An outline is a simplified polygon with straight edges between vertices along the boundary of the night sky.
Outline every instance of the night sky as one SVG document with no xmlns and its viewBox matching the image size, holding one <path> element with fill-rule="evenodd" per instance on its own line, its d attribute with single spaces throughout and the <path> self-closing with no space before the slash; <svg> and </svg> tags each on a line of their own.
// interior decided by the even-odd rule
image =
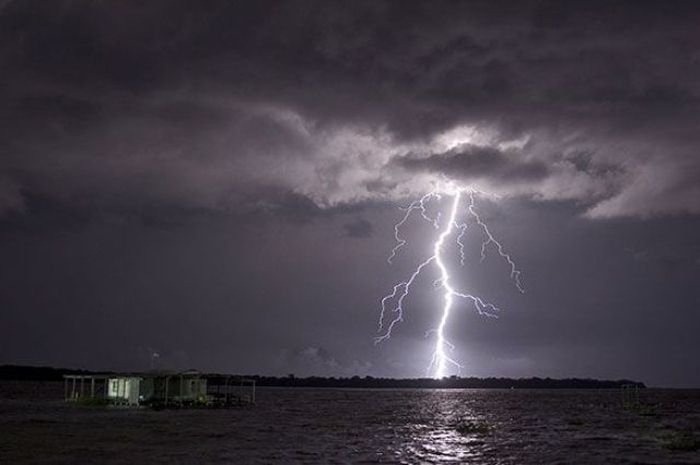
<svg viewBox="0 0 700 465">
<path fill-rule="evenodd" d="M 481 264 L 477 230 L 467 241 L 465 267 L 451 260 L 455 282 L 502 307 L 499 319 L 485 318 L 464 301 L 454 309 L 448 333 L 465 376 L 627 377 L 662 386 L 700 386 L 700 27 L 699 2 L 547 2 L 446 2 L 11 1 L 0 1 L 0 363 L 129 370 L 193 368 L 251 374 L 422 377 L 431 358 L 432 339 L 424 333 L 438 321 L 440 296 L 427 275 L 406 302 L 406 317 L 388 341 L 375 346 L 380 299 L 430 253 L 437 230 L 416 216 L 405 224 L 406 246 L 391 266 L 386 260 L 394 244 L 393 228 L 406 204 L 447 182 L 489 192 L 477 198 L 477 209 L 521 268 L 525 295 L 514 287 L 505 264 L 492 254 Z"/>
</svg>

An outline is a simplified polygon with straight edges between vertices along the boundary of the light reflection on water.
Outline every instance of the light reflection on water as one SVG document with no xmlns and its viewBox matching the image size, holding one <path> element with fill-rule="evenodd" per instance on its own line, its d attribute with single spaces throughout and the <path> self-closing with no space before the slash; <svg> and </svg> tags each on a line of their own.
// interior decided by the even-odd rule
<svg viewBox="0 0 700 465">
<path fill-rule="evenodd" d="M 256 407 L 234 410 L 191 410 L 173 411 L 76 409 L 54 400 L 61 397 L 61 387 L 42 401 L 27 401 L 48 388 L 22 396 L 22 388 L 9 389 L 0 384 L 0 452 L 4 463 L 92 463 L 117 464 L 150 463 L 156 464 L 335 463 L 428 463 L 521 464 L 559 463 L 576 464 L 609 463 L 700 463 L 700 452 L 672 451 L 664 446 L 664 438 L 679 431 L 700 432 L 700 391 L 644 391 L 643 398 L 656 406 L 652 417 L 621 409 L 619 391 L 359 390 L 260 389 Z"/>
<path fill-rule="evenodd" d="M 454 392 L 446 391 L 425 391 L 426 395 L 409 416 L 402 419 L 407 426 L 406 441 L 395 446 L 393 452 L 396 457 L 408 463 L 416 463 L 416 461 L 428 461 L 434 463 L 478 463 L 486 444 L 482 436 L 490 433 L 488 423 L 469 408 L 469 402 L 460 396 L 454 396 Z"/>
</svg>

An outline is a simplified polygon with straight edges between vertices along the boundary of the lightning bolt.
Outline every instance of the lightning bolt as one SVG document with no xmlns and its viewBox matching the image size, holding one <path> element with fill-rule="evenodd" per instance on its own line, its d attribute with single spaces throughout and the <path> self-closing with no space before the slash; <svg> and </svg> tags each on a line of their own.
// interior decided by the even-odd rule
<svg viewBox="0 0 700 465">
<path fill-rule="evenodd" d="M 460 372 L 462 365 L 448 355 L 455 347 L 445 337 L 445 331 L 456 298 L 470 300 L 479 314 L 496 319 L 499 308 L 476 295 L 458 290 L 452 285 L 450 273 L 444 259 L 444 250 L 446 242 L 450 236 L 456 235 L 455 241 L 459 247 L 460 264 L 465 264 L 464 240 L 468 227 L 467 221 L 458 223 L 463 197 L 468 197 L 468 203 L 464 212 L 482 230 L 484 237 L 481 247 L 481 261 L 485 260 L 488 247 L 493 246 L 498 254 L 510 267 L 510 276 L 519 292 L 525 292 L 520 279 L 521 272 L 512 258 L 505 250 L 501 243 L 493 236 L 488 227 L 475 210 L 475 190 L 459 188 L 454 192 L 447 220 L 432 248 L 433 253 L 416 267 L 407 279 L 396 284 L 391 292 L 382 298 L 378 332 L 380 335 L 375 338 L 375 344 L 390 338 L 396 325 L 403 321 L 404 310 L 403 305 L 415 281 L 427 267 L 434 264 L 437 268 L 438 277 L 434 282 L 434 286 L 443 290 L 443 303 L 441 316 L 437 328 L 427 332 L 426 336 L 434 332 L 436 337 L 432 358 L 427 370 L 428 374 L 432 373 L 435 378 L 443 378 L 451 365 Z M 390 264 L 407 242 L 401 235 L 401 228 L 409 219 L 414 211 L 419 211 L 422 218 L 432 224 L 436 229 L 440 229 L 440 213 L 431 216 L 428 209 L 428 203 L 434 200 L 441 201 L 443 194 L 433 191 L 408 205 L 402 218 L 394 227 L 394 235 L 396 243 L 387 260 Z M 392 312 L 393 316 L 387 323 L 387 312 Z"/>
</svg>

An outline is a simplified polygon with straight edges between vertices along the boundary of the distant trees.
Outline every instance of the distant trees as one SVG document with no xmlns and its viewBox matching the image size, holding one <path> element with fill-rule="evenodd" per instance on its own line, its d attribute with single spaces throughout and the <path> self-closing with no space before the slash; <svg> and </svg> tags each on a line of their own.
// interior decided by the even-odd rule
<svg viewBox="0 0 700 465">
<path fill-rule="evenodd" d="M 641 388 L 645 387 L 644 383 L 627 380 L 606 380 L 571 378 L 564 379 L 542 378 L 537 377 L 516 379 L 510 378 L 477 378 L 473 377 L 463 378 L 456 376 L 441 379 L 423 378 L 410 378 L 404 379 L 365 377 L 354 376 L 349 378 L 330 378 L 313 376 L 302 378 L 283 378 L 267 376 L 248 376 L 260 386 L 295 387 L 367 388 L 416 388 L 447 389 L 461 388 L 532 389 L 590 389 L 619 388 L 624 385 L 635 385 Z"/>
<path fill-rule="evenodd" d="M 295 387 L 364 388 L 417 388 L 440 389 L 460 389 L 471 388 L 494 389 L 595 389 L 621 388 L 624 384 L 644 388 L 644 383 L 628 380 L 604 380 L 573 378 L 559 379 L 534 377 L 530 378 L 477 378 L 473 377 L 463 378 L 456 376 L 441 379 L 423 378 L 410 378 L 402 379 L 352 376 L 348 378 L 320 377 L 315 376 L 300 378 L 291 373 L 283 377 L 263 376 L 245 376 L 254 380 L 258 386 Z M 47 367 L 33 367 L 10 365 L 2 365 L 0 369 L 0 380 L 27 380 L 48 381 L 61 380 L 64 374 L 91 374 L 85 370 L 72 370 Z"/>
</svg>

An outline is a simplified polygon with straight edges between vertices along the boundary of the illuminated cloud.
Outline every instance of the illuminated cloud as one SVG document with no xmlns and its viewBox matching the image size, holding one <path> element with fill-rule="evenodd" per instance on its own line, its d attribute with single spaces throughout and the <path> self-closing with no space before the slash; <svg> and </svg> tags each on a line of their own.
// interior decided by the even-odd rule
<svg viewBox="0 0 700 465">
<path fill-rule="evenodd" d="M 584 206 L 589 217 L 641 216 L 700 212 L 696 182 L 700 166 L 694 149 L 700 140 L 691 115 L 697 114 L 699 61 L 695 44 L 693 5 L 683 3 L 670 7 L 619 3 L 605 8 L 560 8 L 546 2 L 522 2 L 507 7 L 477 3 L 402 6 L 378 1 L 350 7 L 341 3 L 304 1 L 273 4 L 263 2 L 219 5 L 205 10 L 157 2 L 141 5 L 5 2 L 0 18 L 0 57 L 6 85 L 0 90 L 3 187 L 0 212 L 18 208 L 24 196 L 47 196 L 65 202 L 138 207 L 161 204 L 216 210 L 238 207 L 252 197 L 264 200 L 282 189 L 306 196 L 321 207 L 403 198 L 420 192 L 439 175 L 478 183 L 502 194 L 549 200 L 572 200 Z M 571 161 L 582 153 L 589 153 L 589 167 Z M 173 27 L 153 30 L 155 21 L 165 21 Z"/>
</svg>

